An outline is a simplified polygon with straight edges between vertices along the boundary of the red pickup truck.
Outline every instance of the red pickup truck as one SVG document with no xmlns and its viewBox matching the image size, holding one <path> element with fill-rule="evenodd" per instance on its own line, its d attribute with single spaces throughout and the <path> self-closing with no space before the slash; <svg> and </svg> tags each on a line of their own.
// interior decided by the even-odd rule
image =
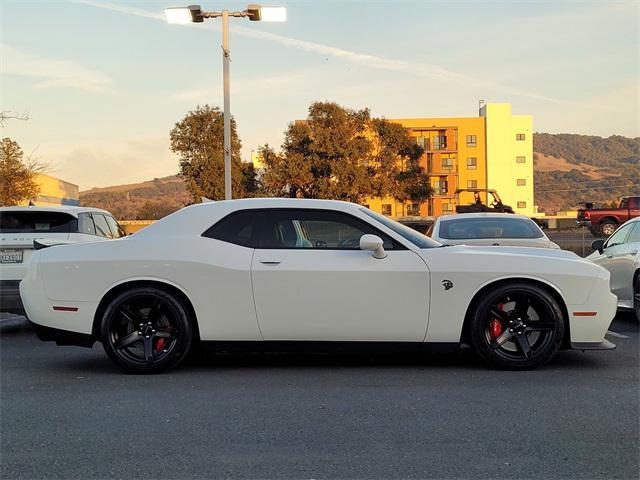
<svg viewBox="0 0 640 480">
<path fill-rule="evenodd" d="M 629 219 L 640 216 L 640 196 L 627 196 L 620 199 L 619 207 L 611 209 L 597 209 L 593 208 L 593 203 L 585 202 L 583 208 L 578 209 L 578 213 L 577 217 L 579 222 L 589 227 L 591 232 L 595 236 L 603 236 L 608 237 L 616 230 L 618 226 L 624 223 Z"/>
</svg>

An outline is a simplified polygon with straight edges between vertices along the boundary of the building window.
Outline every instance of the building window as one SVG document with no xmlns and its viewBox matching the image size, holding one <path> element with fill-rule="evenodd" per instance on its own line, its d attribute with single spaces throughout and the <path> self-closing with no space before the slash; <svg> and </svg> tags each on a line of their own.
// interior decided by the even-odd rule
<svg viewBox="0 0 640 480">
<path fill-rule="evenodd" d="M 517 208 L 521 209 L 525 209 L 526 207 L 526 202 L 522 201 L 518 201 L 517 204 Z"/>
<path fill-rule="evenodd" d="M 392 214 L 392 205 L 390 204 L 382 204 L 382 214 L 384 215 L 391 216 Z"/>
<path fill-rule="evenodd" d="M 453 212 L 453 204 L 448 202 L 442 204 L 442 208 L 443 214 L 448 214 Z"/>
<path fill-rule="evenodd" d="M 520 133 L 516 134 L 516 140 L 519 141 L 524 141 L 525 139 L 525 134 L 523 133 Z"/>
<path fill-rule="evenodd" d="M 434 194 L 439 195 L 446 195 L 448 190 L 448 183 L 446 179 L 437 179 L 434 185 Z"/>
<path fill-rule="evenodd" d="M 517 186 L 526 186 L 526 179 L 517 179 Z"/>
<path fill-rule="evenodd" d="M 477 180 L 468 180 L 467 183 L 467 188 L 473 188 L 473 189 L 477 188 Z"/>
<path fill-rule="evenodd" d="M 447 147 L 447 137 L 444 135 L 437 135 L 433 137 L 433 150 L 437 150 L 446 149 Z"/>
<path fill-rule="evenodd" d="M 477 145 L 477 136 L 475 135 L 466 135 L 466 143 L 467 147 L 476 147 Z"/>
<path fill-rule="evenodd" d="M 526 163 L 526 157 L 524 156 L 517 156 L 516 159 L 516 163 Z"/>
<path fill-rule="evenodd" d="M 448 157 L 443 157 L 442 160 L 442 169 L 447 170 L 451 170 L 453 167 L 453 160 L 455 159 Z"/>
<path fill-rule="evenodd" d="M 477 158 L 473 157 L 469 157 L 468 159 L 467 157 L 467 168 L 471 170 L 472 169 L 474 169 L 474 171 L 477 167 Z"/>
<path fill-rule="evenodd" d="M 418 145 L 424 149 L 427 149 L 428 145 L 427 138 L 423 136 L 418 136 L 420 137 L 416 137 L 416 141 Z"/>
<path fill-rule="evenodd" d="M 411 216 L 415 216 L 419 215 L 419 205 L 418 203 L 414 203 L 409 205 L 408 204 L 407 213 L 407 214 Z"/>
</svg>

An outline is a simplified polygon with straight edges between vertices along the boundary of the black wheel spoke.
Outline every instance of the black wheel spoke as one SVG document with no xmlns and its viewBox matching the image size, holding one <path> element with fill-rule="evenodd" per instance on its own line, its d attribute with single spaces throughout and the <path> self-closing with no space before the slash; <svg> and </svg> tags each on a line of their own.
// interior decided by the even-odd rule
<svg viewBox="0 0 640 480">
<path fill-rule="evenodd" d="M 526 359 L 528 360 L 532 357 L 531 347 L 527 338 L 526 334 L 520 334 L 515 337 L 519 348 Z"/>
<path fill-rule="evenodd" d="M 163 330 L 158 330 L 154 333 L 154 337 L 158 338 L 162 338 L 170 340 L 172 340 L 176 339 L 176 335 L 171 332 L 170 332 Z"/>
<path fill-rule="evenodd" d="M 144 354 L 146 363 L 150 365 L 151 364 L 153 363 L 153 348 L 152 339 L 149 337 L 145 336 L 143 340 L 144 348 Z"/>
<path fill-rule="evenodd" d="M 163 303 L 160 300 L 156 299 L 156 300 L 149 310 L 149 312 L 147 316 L 147 320 L 149 321 L 153 321 L 157 319 L 163 307 Z"/>
<path fill-rule="evenodd" d="M 508 330 L 506 330 L 503 332 L 491 342 L 491 347 L 494 349 L 500 348 L 504 343 L 513 337 L 513 333 L 512 333 Z"/>
<path fill-rule="evenodd" d="M 120 339 L 115 343 L 114 347 L 117 349 L 121 349 L 131 345 L 136 342 L 140 341 L 141 337 L 138 332 L 139 331 L 135 331 Z"/>
<path fill-rule="evenodd" d="M 550 331 L 555 330 L 556 326 L 553 322 L 541 321 L 534 321 L 536 322 L 532 322 L 528 323 L 526 330 L 529 331 Z"/>
<path fill-rule="evenodd" d="M 529 307 L 531 302 L 531 298 L 527 295 L 521 295 L 519 299 L 516 300 L 515 309 L 517 314 L 519 318 L 523 319 L 523 320 L 527 318 Z"/>
<path fill-rule="evenodd" d="M 136 327 L 140 322 L 141 324 L 142 320 L 139 315 L 135 313 L 126 305 L 122 305 L 120 308 L 120 312 L 125 319 L 129 322 L 134 324 Z"/>
<path fill-rule="evenodd" d="M 507 313 L 502 310 L 496 305 L 492 305 L 490 309 L 490 313 L 496 318 L 502 322 L 506 324 L 507 321 L 508 323 L 508 318 Z"/>
</svg>

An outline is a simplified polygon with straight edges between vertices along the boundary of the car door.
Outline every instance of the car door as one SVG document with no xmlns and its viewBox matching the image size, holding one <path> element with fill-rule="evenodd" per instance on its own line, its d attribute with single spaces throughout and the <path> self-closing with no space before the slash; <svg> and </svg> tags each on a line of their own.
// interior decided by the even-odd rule
<svg viewBox="0 0 640 480">
<path fill-rule="evenodd" d="M 252 280 L 256 310 L 261 331 L 265 340 L 366 341 L 422 341 L 426 335 L 429 301 L 429 272 L 423 260 L 415 253 L 363 220 L 339 211 L 297 208 L 265 211 L 258 247 L 255 251 L 252 264 Z M 373 258 L 371 251 L 359 250 L 360 237 L 367 233 L 378 235 L 383 239 L 387 257 L 382 259 Z"/>
<path fill-rule="evenodd" d="M 606 241 L 602 254 L 592 260 L 610 271 L 611 275 L 610 285 L 612 293 L 618 296 L 619 301 L 625 301 L 632 297 L 632 276 L 633 272 L 632 267 L 634 258 L 631 254 L 634 250 L 634 244 L 637 251 L 637 243 L 633 244 L 626 242 L 637 222 L 633 222 L 625 224 L 621 227 Z"/>
</svg>

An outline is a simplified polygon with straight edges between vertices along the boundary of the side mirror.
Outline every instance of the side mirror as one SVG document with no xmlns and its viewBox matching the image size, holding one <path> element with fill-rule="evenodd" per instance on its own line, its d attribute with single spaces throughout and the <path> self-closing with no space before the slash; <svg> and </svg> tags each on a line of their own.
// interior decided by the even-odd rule
<svg viewBox="0 0 640 480">
<path fill-rule="evenodd" d="M 605 240 L 601 239 L 599 239 L 592 242 L 591 246 L 593 250 L 597 250 L 600 254 L 602 254 L 604 250 L 604 246 Z"/>
<path fill-rule="evenodd" d="M 382 259 L 388 256 L 383 247 L 383 240 L 379 236 L 371 234 L 364 234 L 360 239 L 360 249 L 362 250 L 373 251 L 373 258 Z"/>
</svg>

